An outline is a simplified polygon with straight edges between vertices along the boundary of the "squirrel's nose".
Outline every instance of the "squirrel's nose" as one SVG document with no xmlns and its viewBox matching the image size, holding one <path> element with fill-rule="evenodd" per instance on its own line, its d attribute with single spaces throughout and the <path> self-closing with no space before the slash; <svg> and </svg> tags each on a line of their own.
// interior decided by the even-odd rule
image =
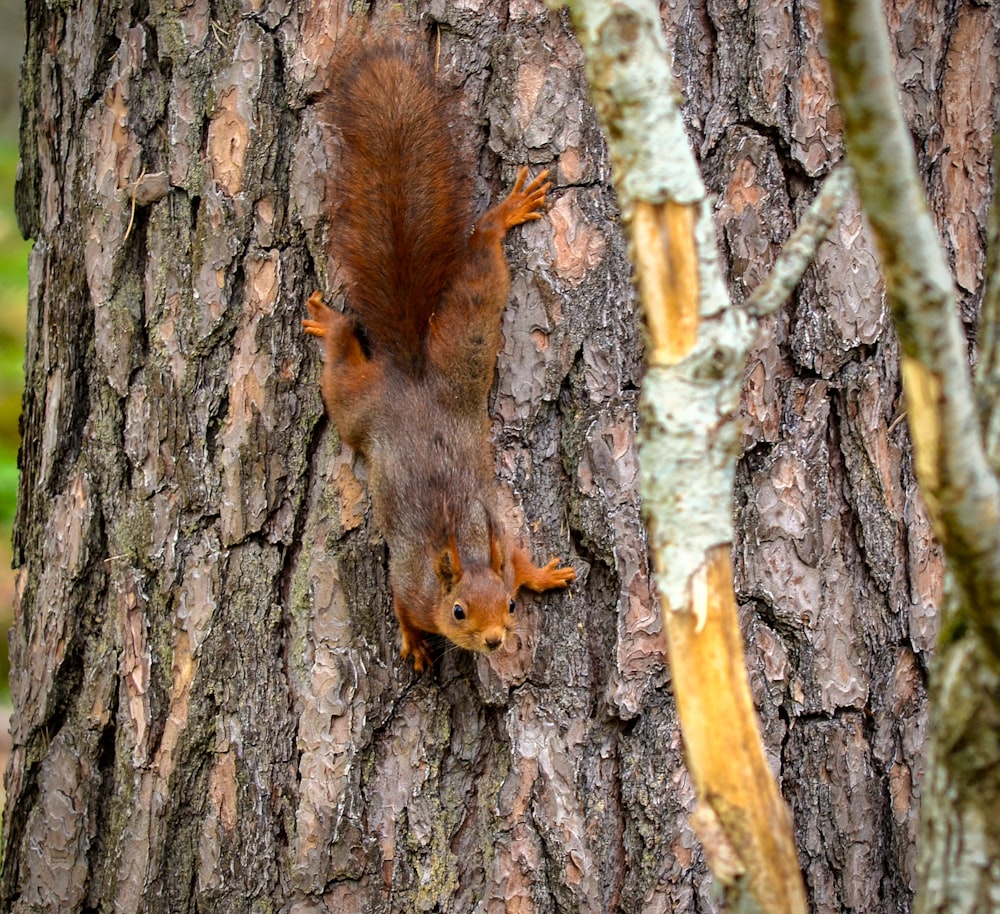
<svg viewBox="0 0 1000 914">
<path fill-rule="evenodd" d="M 503 644 L 503 637 L 487 637 L 485 641 L 486 648 L 491 652 L 496 650 Z"/>
</svg>

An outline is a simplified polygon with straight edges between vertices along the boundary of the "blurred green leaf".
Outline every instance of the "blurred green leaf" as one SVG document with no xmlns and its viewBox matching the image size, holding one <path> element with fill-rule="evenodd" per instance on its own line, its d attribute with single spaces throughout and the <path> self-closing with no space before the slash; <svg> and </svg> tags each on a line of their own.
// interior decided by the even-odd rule
<svg viewBox="0 0 1000 914">
<path fill-rule="evenodd" d="M 0 525 L 9 526 L 15 513 L 18 475 L 16 462 L 19 443 L 18 427 L 23 389 L 23 349 L 28 289 L 27 266 L 31 243 L 21 238 L 14 210 L 14 185 L 18 160 L 17 144 L 9 140 L 0 142 Z"/>
<path fill-rule="evenodd" d="M 13 576 L 9 569 L 11 561 L 10 534 L 16 508 L 18 482 L 17 453 L 19 446 L 19 420 L 23 387 L 23 351 L 28 289 L 27 266 L 31 243 L 21 238 L 14 211 L 14 187 L 18 158 L 17 144 L 12 140 L 0 141 L 0 632 L 5 633 L 13 618 Z M 0 643 L 0 704 L 9 703 L 7 641 L 5 636 Z"/>
</svg>

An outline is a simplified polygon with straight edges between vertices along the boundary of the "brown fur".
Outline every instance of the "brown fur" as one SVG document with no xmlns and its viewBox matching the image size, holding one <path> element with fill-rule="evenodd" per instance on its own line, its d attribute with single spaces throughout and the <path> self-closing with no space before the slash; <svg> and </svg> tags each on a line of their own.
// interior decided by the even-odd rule
<svg viewBox="0 0 1000 914">
<path fill-rule="evenodd" d="M 424 633 L 442 634 L 462 648 L 488 652 L 501 647 L 515 626 L 514 598 L 522 586 L 537 591 L 568 586 L 575 573 L 556 559 L 539 568 L 499 525 L 496 510 L 496 486 L 485 405 L 500 343 L 500 319 L 509 291 L 509 275 L 501 244 L 509 228 L 540 217 L 548 186 L 545 172 L 525 186 L 527 170 L 522 168 L 510 196 L 478 219 L 470 236 L 467 231 L 468 181 L 455 156 L 443 100 L 426 71 L 399 45 L 383 42 L 368 48 L 357 46 L 337 64 L 334 110 L 342 147 L 336 219 L 332 233 L 347 279 L 350 314 L 327 309 L 318 291 L 310 297 L 306 331 L 325 340 L 326 358 L 321 387 L 326 406 L 344 441 L 365 456 L 375 520 L 389 545 L 391 581 L 405 657 L 412 654 L 417 671 L 430 661 Z"/>
<path fill-rule="evenodd" d="M 428 68 L 400 44 L 384 42 L 365 45 L 356 40 L 347 44 L 333 65 L 331 114 L 338 131 L 341 157 L 336 176 L 334 238 L 337 256 L 346 274 L 352 311 L 370 338 L 371 348 L 387 350 L 400 365 L 419 370 L 428 321 L 462 257 L 471 223 L 469 169 L 458 157 L 447 126 L 452 105 L 436 87 Z"/>
</svg>

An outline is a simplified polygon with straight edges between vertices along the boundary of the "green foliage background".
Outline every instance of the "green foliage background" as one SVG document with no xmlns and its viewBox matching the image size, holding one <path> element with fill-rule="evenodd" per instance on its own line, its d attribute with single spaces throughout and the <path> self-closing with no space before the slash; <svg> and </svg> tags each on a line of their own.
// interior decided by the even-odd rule
<svg viewBox="0 0 1000 914">
<path fill-rule="evenodd" d="M 14 186 L 18 157 L 17 143 L 11 138 L 0 142 L 0 630 L 5 634 L 0 641 L 0 701 L 7 702 L 8 664 L 6 631 L 12 619 L 13 578 L 11 573 L 10 533 L 16 507 L 18 477 L 17 458 L 19 443 L 19 422 L 23 384 L 23 350 L 27 295 L 27 261 L 31 243 L 21 238 L 14 211 Z"/>
<path fill-rule="evenodd" d="M 32 244 L 21 238 L 14 213 L 13 194 L 18 155 L 16 144 L 0 142 L 0 524 L 8 529 L 13 519 L 17 492 L 17 451 L 19 443 L 18 429 L 23 385 L 23 348 L 27 290 L 27 258 Z"/>
</svg>

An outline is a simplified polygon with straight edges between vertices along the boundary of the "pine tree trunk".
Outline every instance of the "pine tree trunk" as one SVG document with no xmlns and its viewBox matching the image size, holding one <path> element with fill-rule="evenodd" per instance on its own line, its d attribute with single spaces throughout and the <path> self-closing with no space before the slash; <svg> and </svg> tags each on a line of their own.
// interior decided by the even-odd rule
<svg viewBox="0 0 1000 914">
<path fill-rule="evenodd" d="M 635 418 L 642 343 L 605 152 L 586 94 L 580 52 L 563 18 L 535 2 L 407 5 L 398 26 L 418 33 L 465 101 L 461 137 L 476 154 L 478 210 L 509 187 L 517 165 L 554 168 L 551 212 L 507 243 L 514 277 L 491 411 L 508 512 L 539 558 L 569 556 L 580 577 L 571 591 L 524 601 L 518 650 L 487 658 L 448 652 L 422 677 L 401 661 L 386 572 L 386 547 L 371 524 L 363 465 L 342 447 L 319 402 L 319 350 L 299 329 L 307 294 L 336 287 L 324 194 L 329 152 L 323 102 L 324 67 L 347 10 L 325 4 L 49 5 L 30 0 L 24 73 L 19 219 L 36 242 L 32 255 L 12 683 L 14 706 L 0 906 L 12 911 L 687 911 L 715 909 L 702 852 L 687 821 L 693 807 L 636 493 Z M 942 581 L 940 559 L 915 487 L 898 380 L 898 357 L 868 236 L 853 201 L 792 302 L 770 325 L 747 367 L 745 452 L 737 480 L 736 573 L 753 686 L 769 752 L 790 804 L 813 910 L 909 912 L 914 885 L 918 805 L 924 773 L 925 687 Z M 759 282 L 842 147 L 819 46 L 819 6 L 689 4 L 663 9 L 692 139 L 717 202 L 720 245 L 737 301 Z M 987 7 L 892 5 L 889 9 L 907 112 L 970 319 L 980 290 L 998 50 Z"/>
</svg>

